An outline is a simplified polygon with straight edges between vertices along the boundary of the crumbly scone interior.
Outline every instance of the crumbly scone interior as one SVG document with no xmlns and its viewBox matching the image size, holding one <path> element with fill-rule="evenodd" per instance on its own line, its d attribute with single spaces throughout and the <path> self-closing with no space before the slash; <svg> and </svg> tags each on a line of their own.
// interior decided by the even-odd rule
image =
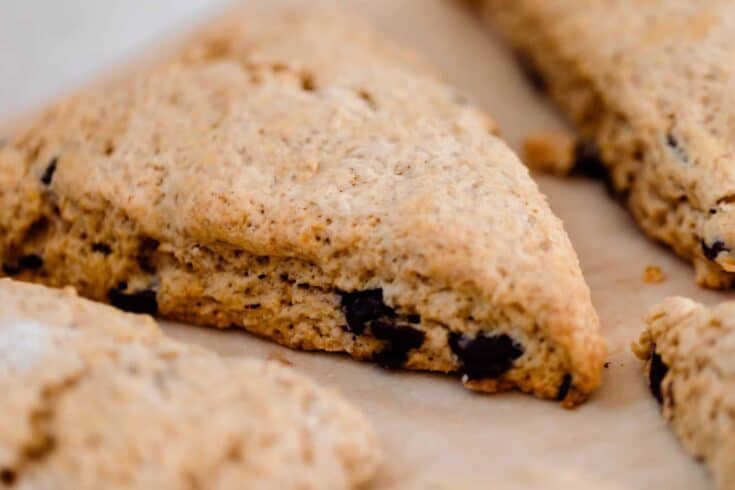
<svg viewBox="0 0 735 490">
<path fill-rule="evenodd" d="M 598 321 L 569 239 L 520 162 L 494 134 L 494 123 L 462 100 L 421 62 L 345 21 L 325 23 L 308 15 L 259 23 L 261 43 L 252 42 L 243 26 L 214 28 L 168 63 L 126 85 L 61 103 L 0 150 L 0 182 L 13 192 L 1 193 L 0 246 L 5 275 L 55 285 L 74 284 L 82 294 L 126 309 L 219 327 L 238 326 L 296 348 L 342 351 L 389 366 L 463 373 L 469 387 L 493 392 L 513 387 L 574 406 L 599 384 L 604 346 L 597 330 Z M 274 195 L 247 190 L 270 187 Z"/>
<path fill-rule="evenodd" d="M 735 469 L 732 464 L 732 455 L 735 448 L 735 396 L 732 389 L 735 384 L 735 372 L 732 367 L 732 361 L 735 357 L 735 303 L 724 303 L 712 308 L 708 308 L 687 298 L 667 298 L 652 309 L 647 319 L 647 327 L 633 348 L 637 356 L 645 361 L 645 370 L 652 394 L 661 403 L 663 416 L 671 425 L 685 449 L 697 459 L 705 461 L 712 471 L 718 488 L 731 488 L 735 481 Z"/>
</svg>

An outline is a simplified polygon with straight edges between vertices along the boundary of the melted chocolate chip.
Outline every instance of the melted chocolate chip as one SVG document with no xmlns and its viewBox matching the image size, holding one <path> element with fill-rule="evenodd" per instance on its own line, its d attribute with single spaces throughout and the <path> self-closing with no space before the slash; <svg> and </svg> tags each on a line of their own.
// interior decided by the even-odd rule
<svg viewBox="0 0 735 490">
<path fill-rule="evenodd" d="M 4 485 L 11 486 L 15 484 L 16 478 L 16 473 L 12 469 L 6 468 L 2 468 L 0 471 L 0 480 Z"/>
<path fill-rule="evenodd" d="M 540 93 L 543 93 L 547 91 L 548 85 L 545 78 L 534 61 L 527 55 L 523 53 L 517 52 L 515 56 L 518 65 L 525 78 L 534 90 Z"/>
<path fill-rule="evenodd" d="M 9 276 L 17 275 L 26 270 L 37 270 L 43 266 L 43 260 L 38 254 L 29 254 L 19 258 L 15 265 L 3 264 L 2 269 L 5 274 Z"/>
<path fill-rule="evenodd" d="M 46 168 L 41 178 L 42 183 L 47 186 L 51 184 L 52 179 L 57 167 L 58 161 L 58 157 L 54 157 L 50 162 Z"/>
<path fill-rule="evenodd" d="M 570 374 L 566 373 L 563 378 L 558 390 L 556 400 L 559 401 L 563 401 L 566 397 L 571 387 L 572 378 Z"/>
<path fill-rule="evenodd" d="M 373 360 L 384 367 L 391 368 L 398 368 L 404 366 L 410 350 L 419 347 L 423 344 L 425 337 L 424 332 L 407 325 L 402 325 L 384 321 L 378 320 L 370 323 L 370 329 L 373 336 L 381 340 L 386 340 L 387 346 L 373 356 Z"/>
<path fill-rule="evenodd" d="M 625 193 L 616 189 L 610 173 L 604 164 L 600 155 L 599 147 L 594 140 L 580 140 L 575 147 L 574 152 L 574 164 L 572 168 L 572 175 L 584 177 L 599 180 L 603 182 L 608 193 L 612 197 L 625 200 Z"/>
<path fill-rule="evenodd" d="M 715 260 L 721 252 L 729 252 L 731 251 L 721 240 L 717 240 L 711 245 L 707 245 L 703 239 L 701 243 L 702 250 L 705 257 L 710 260 Z"/>
<path fill-rule="evenodd" d="M 395 317 L 395 313 L 393 309 L 386 305 L 383 301 L 383 293 L 382 288 L 345 293 L 341 293 L 341 306 L 346 318 L 349 331 L 353 333 L 359 334 L 363 333 L 368 322 L 386 317 L 390 318 Z"/>
<path fill-rule="evenodd" d="M 689 157 L 687 153 L 681 144 L 673 134 L 668 133 L 666 137 L 666 142 L 669 147 L 675 154 L 679 160 L 685 163 L 689 162 Z"/>
<path fill-rule="evenodd" d="M 109 255 L 112 251 L 111 247 L 107 244 L 99 242 L 97 242 L 92 244 L 92 248 L 91 246 L 92 251 L 101 253 L 105 255 Z"/>
<path fill-rule="evenodd" d="M 606 177 L 607 171 L 601 159 L 598 146 L 594 140 L 581 140 L 575 145 L 574 152 L 574 157 L 573 174 L 598 179 L 602 179 Z"/>
<path fill-rule="evenodd" d="M 128 287 L 125 283 L 120 283 L 117 288 L 110 289 L 108 292 L 108 298 L 111 304 L 116 307 L 125 311 L 136 313 L 145 313 L 155 315 L 158 311 L 158 305 L 155 291 L 151 290 L 145 290 L 129 293 L 122 292 Z"/>
<path fill-rule="evenodd" d="M 471 379 L 494 378 L 502 375 L 512 367 L 513 361 L 521 356 L 524 352 L 522 347 L 506 334 L 490 335 L 479 335 L 473 338 L 457 333 L 451 333 L 449 339 L 449 346 L 461 362 L 460 371 Z"/>
<path fill-rule="evenodd" d="M 663 398 L 661 388 L 661 384 L 668 371 L 668 367 L 662 360 L 659 354 L 655 350 L 655 345 L 651 356 L 649 374 L 649 386 L 652 394 L 660 404 L 663 403 Z"/>
</svg>

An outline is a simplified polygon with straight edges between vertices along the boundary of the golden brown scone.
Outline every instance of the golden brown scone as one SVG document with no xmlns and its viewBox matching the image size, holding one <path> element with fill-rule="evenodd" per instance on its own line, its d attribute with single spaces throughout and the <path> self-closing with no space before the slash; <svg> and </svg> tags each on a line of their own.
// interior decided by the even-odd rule
<svg viewBox="0 0 735 490">
<path fill-rule="evenodd" d="M 567 235 L 517 157 L 494 133 L 494 122 L 464 102 L 421 61 L 390 44 L 356 20 L 330 10 L 240 11 L 204 30 L 171 59 L 130 80 L 64 100 L 11 138 L 0 154 L 0 252 L 6 275 L 56 286 L 73 284 L 86 296 L 128 309 L 216 327 L 240 327 L 295 348 L 345 352 L 389 366 L 462 374 L 469 388 L 491 392 L 514 388 L 575 406 L 600 384 L 604 348 L 589 293 Z"/>
<path fill-rule="evenodd" d="M 685 449 L 694 457 L 705 462 L 712 472 L 718 489 L 724 490 L 735 488 L 735 302 L 726 302 L 710 308 L 686 298 L 669 298 L 653 308 L 648 317 L 648 325 L 634 349 L 638 357 L 646 361 L 646 371 L 652 393 L 662 405 L 663 416 L 668 420 Z"/>
<path fill-rule="evenodd" d="M 495 25 L 500 27 L 530 71 L 535 85 L 547 92 L 563 108 L 576 125 L 582 137 L 595 145 L 611 186 L 630 209 L 642 229 L 652 237 L 669 245 L 680 255 L 694 263 L 698 284 L 714 288 L 727 288 L 735 284 L 735 124 L 732 113 L 735 106 L 735 53 L 732 48 L 735 35 L 735 3 L 729 0 L 586 0 L 478 0 Z"/>
<path fill-rule="evenodd" d="M 337 489 L 356 488 L 374 474 L 382 455 L 376 436 L 362 415 L 340 398 L 277 363 L 240 359 L 228 359 L 166 339 L 149 316 L 130 314 L 76 297 L 74 292 L 0 279 L 0 428 L 0 488 L 73 490 L 100 489 L 238 489 L 242 488 Z"/>
</svg>

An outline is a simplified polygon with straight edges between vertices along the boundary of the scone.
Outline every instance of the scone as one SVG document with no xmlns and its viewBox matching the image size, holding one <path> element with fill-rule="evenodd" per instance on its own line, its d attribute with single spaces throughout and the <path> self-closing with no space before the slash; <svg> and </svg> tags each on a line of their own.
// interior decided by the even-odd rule
<svg viewBox="0 0 735 490">
<path fill-rule="evenodd" d="M 357 21 L 332 10 L 240 10 L 199 33 L 175 55 L 143 74 L 61 101 L 11 137 L 0 153 L 0 256 L 5 275 L 55 286 L 74 285 L 81 294 L 128 310 L 217 327 L 240 327 L 294 348 L 343 352 L 388 366 L 462 374 L 468 387 L 489 392 L 515 388 L 570 405 L 583 401 L 600 383 L 604 349 L 590 295 L 569 239 L 520 161 L 496 135 L 493 122 L 458 96 L 420 60 L 390 44 Z"/>
<path fill-rule="evenodd" d="M 627 205 L 642 229 L 650 236 L 666 244 L 695 265 L 697 282 L 711 288 L 733 287 L 735 275 L 735 88 L 735 3 L 728 0 L 500 0 L 474 0 L 512 43 L 537 87 L 547 92 L 565 111 L 577 127 L 586 147 L 594 147 L 612 188 Z"/>
<path fill-rule="evenodd" d="M 633 349 L 639 357 L 646 361 L 646 370 L 652 394 L 662 403 L 663 416 L 669 421 L 685 449 L 697 459 L 705 461 L 713 474 L 718 489 L 735 489 L 735 302 L 728 302 L 709 308 L 686 298 L 669 298 L 652 309 L 648 319 L 648 326 Z"/>
<path fill-rule="evenodd" d="M 364 417 L 343 400 L 287 368 L 271 362 L 225 358 L 166 339 L 149 317 L 119 312 L 113 308 L 76 297 L 73 290 L 57 290 L 4 279 L 0 281 L 0 433 L 0 488 L 25 489 L 230 489 L 250 488 L 333 489 L 357 488 L 375 473 L 381 454 L 376 437 Z"/>
</svg>

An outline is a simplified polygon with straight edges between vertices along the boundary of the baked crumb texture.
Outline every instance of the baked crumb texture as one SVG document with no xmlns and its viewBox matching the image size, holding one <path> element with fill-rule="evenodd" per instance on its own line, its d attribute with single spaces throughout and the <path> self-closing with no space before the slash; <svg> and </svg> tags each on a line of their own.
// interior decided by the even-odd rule
<svg viewBox="0 0 735 490">
<path fill-rule="evenodd" d="M 652 284 L 664 282 L 666 280 L 666 276 L 660 267 L 654 265 L 650 265 L 645 267 L 643 274 L 643 280 L 645 283 Z"/>
<path fill-rule="evenodd" d="M 5 275 L 55 286 L 72 284 L 84 295 L 126 309 L 209 326 L 242 328 L 294 348 L 342 352 L 383 365 L 461 374 L 470 389 L 492 392 L 514 388 L 572 406 L 583 401 L 599 385 L 605 347 L 598 331 L 598 320 L 570 241 L 520 161 L 494 133 L 494 123 L 444 84 L 422 60 L 391 45 L 357 21 L 330 10 L 239 11 L 203 30 L 172 58 L 123 82 L 65 99 L 11 137 L 0 151 L 0 253 Z"/>
<path fill-rule="evenodd" d="M 645 370 L 652 395 L 661 403 L 663 416 L 670 424 L 685 449 L 697 460 L 704 461 L 711 471 L 718 489 L 731 489 L 735 487 L 735 371 L 735 302 L 728 302 L 709 308 L 686 298 L 668 298 L 651 310 L 647 320 L 647 327 L 633 348 L 637 356 L 645 361 Z"/>
<path fill-rule="evenodd" d="M 375 474 L 382 457 L 380 443 L 365 417 L 339 397 L 278 363 L 247 359 L 223 358 L 201 349 L 180 344 L 165 337 L 149 316 L 128 314 L 105 305 L 78 298 L 73 290 L 48 289 L 42 286 L 0 279 L 0 441 L 0 488 L 78 490 L 149 488 L 163 489 L 208 488 L 225 490 L 246 488 L 329 489 L 359 488 Z"/>
<path fill-rule="evenodd" d="M 594 0 L 581 3 L 575 0 L 488 0 L 471 2 L 482 7 L 490 20 L 506 35 L 534 86 L 545 92 L 562 107 L 575 124 L 582 139 L 597 151 L 611 189 L 629 208 L 642 229 L 653 238 L 664 243 L 695 265 L 697 283 L 710 288 L 732 288 L 735 275 L 735 126 L 733 122 L 735 54 L 731 48 L 735 39 L 735 4 L 726 0 L 701 1 L 693 0 Z"/>
</svg>

